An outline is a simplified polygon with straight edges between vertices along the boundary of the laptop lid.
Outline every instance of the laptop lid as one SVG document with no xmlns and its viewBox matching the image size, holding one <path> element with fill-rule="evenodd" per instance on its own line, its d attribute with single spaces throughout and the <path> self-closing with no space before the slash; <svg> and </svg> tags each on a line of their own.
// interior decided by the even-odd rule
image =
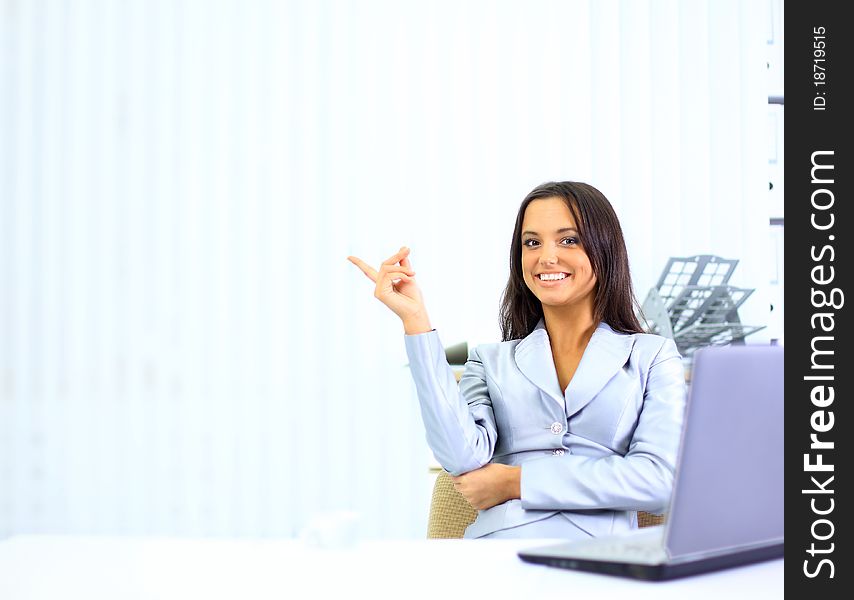
<svg viewBox="0 0 854 600">
<path fill-rule="evenodd" d="M 746 346 L 704 347 L 695 354 L 676 477 L 665 531 L 665 547 L 671 558 L 684 558 L 767 544 L 782 543 L 783 536 L 783 346 Z"/>
</svg>

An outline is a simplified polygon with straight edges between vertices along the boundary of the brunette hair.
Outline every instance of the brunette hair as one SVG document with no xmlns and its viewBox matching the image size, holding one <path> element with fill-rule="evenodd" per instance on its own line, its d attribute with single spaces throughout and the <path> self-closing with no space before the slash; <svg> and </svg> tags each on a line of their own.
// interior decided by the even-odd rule
<svg viewBox="0 0 854 600">
<path fill-rule="evenodd" d="M 500 303 L 500 321 L 503 342 L 522 338 L 530 334 L 543 315 L 542 305 L 524 281 L 521 258 L 522 250 L 522 227 L 526 208 L 534 199 L 559 198 L 565 202 L 575 220 L 581 244 L 588 256 L 597 282 L 594 301 L 594 317 L 597 322 L 604 322 L 616 331 L 626 333 L 643 333 L 635 311 L 638 303 L 633 291 L 626 247 L 619 221 L 609 201 L 599 190 L 587 183 L 569 182 L 550 182 L 539 185 L 526 196 L 518 211 L 510 249 L 510 275 Z"/>
</svg>

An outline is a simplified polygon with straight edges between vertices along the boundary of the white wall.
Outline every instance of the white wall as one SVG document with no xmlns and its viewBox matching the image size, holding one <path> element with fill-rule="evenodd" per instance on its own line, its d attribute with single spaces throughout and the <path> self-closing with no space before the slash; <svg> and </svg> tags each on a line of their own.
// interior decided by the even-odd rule
<svg viewBox="0 0 854 600">
<path fill-rule="evenodd" d="M 295 536 L 312 515 L 338 509 L 357 510 L 368 537 L 423 537 L 429 492 L 423 431 L 407 373 L 400 325 L 372 297 L 371 285 L 344 258 L 353 253 L 375 263 L 408 244 L 435 324 L 446 344 L 497 340 L 497 312 L 515 211 L 526 192 L 546 179 L 591 181 L 612 200 L 625 227 L 639 297 L 643 298 L 669 257 L 709 253 L 742 260 L 731 283 L 758 288 L 740 315 L 750 325 L 767 322 L 769 272 L 766 36 L 770 2 L 722 1 L 363 2 L 4 0 L 0 8 L 0 532 L 71 532 L 249 536 Z"/>
</svg>

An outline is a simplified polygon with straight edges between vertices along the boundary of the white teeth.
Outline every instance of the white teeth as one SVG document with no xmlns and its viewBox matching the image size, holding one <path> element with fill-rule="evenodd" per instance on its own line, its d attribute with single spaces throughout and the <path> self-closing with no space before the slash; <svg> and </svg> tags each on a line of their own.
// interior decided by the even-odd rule
<svg viewBox="0 0 854 600">
<path fill-rule="evenodd" d="M 567 275 L 564 273 L 552 273 L 548 274 L 542 274 L 538 275 L 539 279 L 544 281 L 555 280 L 559 280 L 564 279 Z"/>
</svg>

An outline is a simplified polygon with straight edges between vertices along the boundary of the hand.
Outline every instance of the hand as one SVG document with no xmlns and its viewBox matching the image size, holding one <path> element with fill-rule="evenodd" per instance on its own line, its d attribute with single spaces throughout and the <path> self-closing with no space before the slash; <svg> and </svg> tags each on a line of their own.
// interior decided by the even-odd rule
<svg viewBox="0 0 854 600">
<path fill-rule="evenodd" d="M 452 476 L 451 478 L 455 487 L 466 499 L 472 507 L 478 510 L 485 510 L 509 500 L 521 497 L 521 467 L 490 463 L 482 467 L 459 476 Z"/>
<path fill-rule="evenodd" d="M 415 273 L 412 269 L 409 259 L 410 249 L 403 246 L 398 252 L 382 263 L 379 272 L 357 257 L 348 255 L 348 260 L 357 266 L 372 281 L 376 284 L 374 295 L 400 317 L 408 334 L 422 333 L 432 330 L 429 321 L 421 292 L 414 278 Z"/>
</svg>

